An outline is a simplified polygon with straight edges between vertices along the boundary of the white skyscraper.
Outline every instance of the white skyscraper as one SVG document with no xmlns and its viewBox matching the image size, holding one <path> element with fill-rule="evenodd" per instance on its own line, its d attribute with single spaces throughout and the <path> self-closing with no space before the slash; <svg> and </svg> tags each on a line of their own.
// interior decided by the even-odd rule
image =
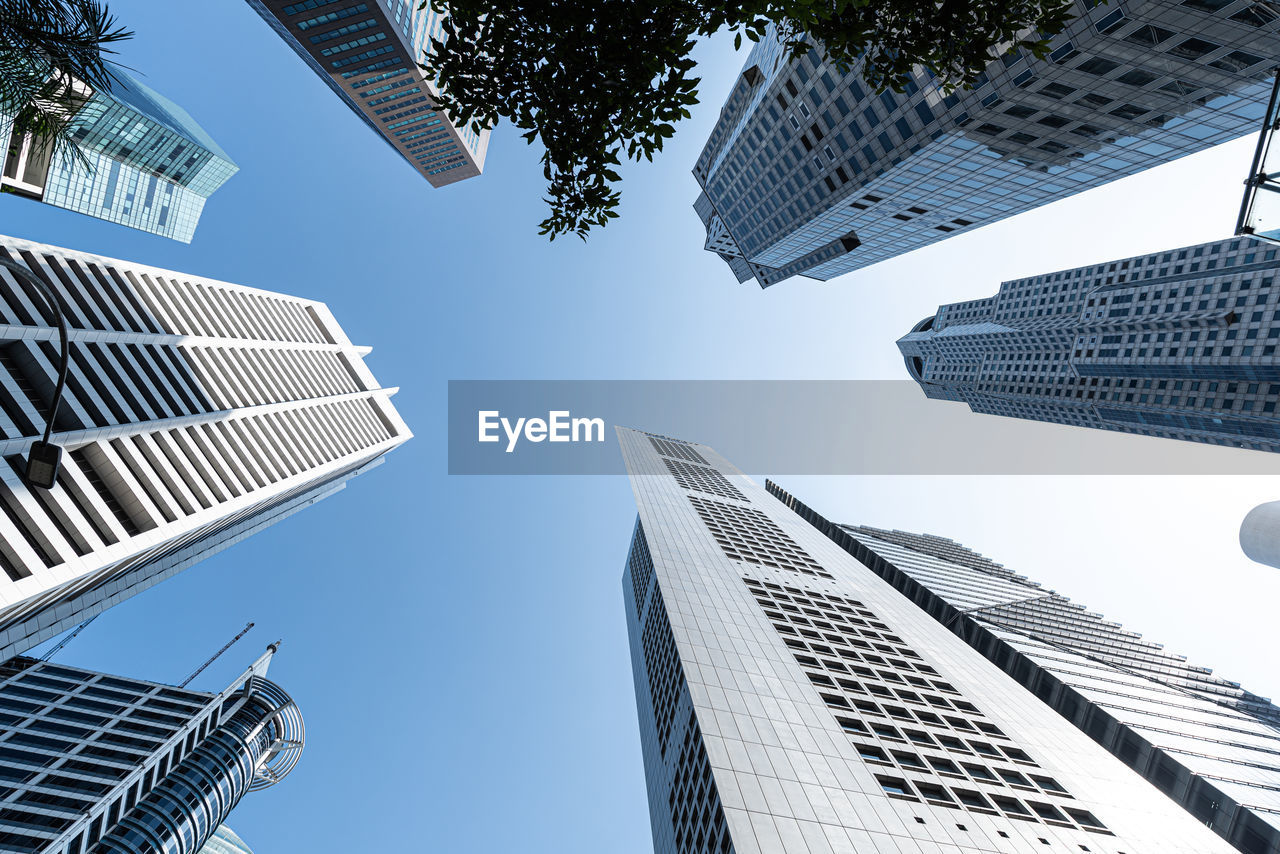
<svg viewBox="0 0 1280 854">
<path fill-rule="evenodd" d="M 939 536 L 832 523 L 777 485 L 769 482 L 765 486 L 782 503 L 919 606 L 921 613 L 936 620 L 1019 682 L 1036 697 L 1170 797 L 1176 803 L 1244 854 L 1280 853 L 1280 768 L 1274 760 L 1280 736 L 1280 706 L 1151 640 L 951 540 Z"/>
<path fill-rule="evenodd" d="M 1108 854 L 1231 854 L 1227 842 L 878 574 L 869 563 L 837 545 L 709 448 L 625 429 L 620 440 L 640 514 L 623 580 L 655 854 L 779 854 L 1049 852 Z"/>
<path fill-rule="evenodd" d="M 0 257 L 25 265 L 60 295 L 69 332 L 71 367 L 52 440 L 65 449 L 57 486 L 49 491 L 28 486 L 23 476 L 25 458 L 45 425 L 57 372 L 58 332 L 43 304 L 8 269 L 0 269 L 0 503 L 0 660 L 25 650 L 334 492 L 412 435 L 389 401 L 396 389 L 382 389 L 362 361 L 370 349 L 353 345 L 323 303 L 0 236 Z"/>
</svg>

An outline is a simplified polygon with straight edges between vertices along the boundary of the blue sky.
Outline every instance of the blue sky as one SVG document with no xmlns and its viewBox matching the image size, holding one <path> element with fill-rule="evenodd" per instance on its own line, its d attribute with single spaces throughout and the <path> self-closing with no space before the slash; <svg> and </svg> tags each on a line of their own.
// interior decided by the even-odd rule
<svg viewBox="0 0 1280 854">
<path fill-rule="evenodd" d="M 344 492 L 111 611 L 65 649 L 64 661 L 159 680 L 179 681 L 250 619 L 259 626 L 196 684 L 221 688 L 271 640 L 286 640 L 272 674 L 299 701 L 310 731 L 305 755 L 290 779 L 241 803 L 230 824 L 258 851 L 645 852 L 651 848 L 619 581 L 635 511 L 624 478 L 451 478 L 446 474 L 445 397 L 449 379 L 835 379 L 904 377 L 894 340 L 942 302 L 990 295 L 1001 280 L 1227 236 L 1232 226 L 1252 143 L 1243 140 L 825 284 L 799 279 L 765 290 L 737 284 L 719 259 L 703 250 L 690 168 L 740 64 L 728 38 L 699 47 L 704 100 L 657 163 L 625 168 L 622 218 L 586 243 L 537 237 L 543 187 L 535 153 L 505 127 L 495 132 L 483 177 L 434 191 L 347 111 L 246 4 L 113 0 L 111 7 L 137 34 L 120 57 L 150 85 L 187 109 L 240 165 L 241 171 L 212 198 L 190 247 L 9 196 L 0 200 L 0 233 L 327 301 L 354 341 L 374 347 L 368 364 L 383 383 L 403 388 L 394 401 L 417 437 Z M 1280 491 L 1263 478 L 781 478 L 784 485 L 831 518 L 951 535 L 1263 693 L 1280 691 L 1275 668 L 1249 634 L 1280 598 L 1277 573 L 1252 566 L 1237 551 L 1234 528 L 1248 508 Z"/>
</svg>

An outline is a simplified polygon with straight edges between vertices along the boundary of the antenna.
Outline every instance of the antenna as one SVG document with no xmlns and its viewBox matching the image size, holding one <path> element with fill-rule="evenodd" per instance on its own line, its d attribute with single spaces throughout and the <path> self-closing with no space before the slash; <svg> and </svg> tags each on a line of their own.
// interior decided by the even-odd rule
<svg viewBox="0 0 1280 854">
<path fill-rule="evenodd" d="M 225 644 L 212 656 L 191 673 L 180 683 L 178 687 L 185 687 L 247 633 L 254 627 L 254 622 L 249 622 L 238 634 Z"/>
<path fill-rule="evenodd" d="M 77 626 L 59 642 L 43 655 L 39 660 L 46 662 L 48 661 L 61 650 L 84 629 L 95 620 L 98 615 L 94 615 Z"/>
</svg>

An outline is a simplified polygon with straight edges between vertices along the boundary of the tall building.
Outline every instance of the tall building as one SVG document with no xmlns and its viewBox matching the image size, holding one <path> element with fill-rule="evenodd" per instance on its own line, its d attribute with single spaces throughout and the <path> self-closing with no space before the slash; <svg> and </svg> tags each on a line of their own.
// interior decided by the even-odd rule
<svg viewBox="0 0 1280 854">
<path fill-rule="evenodd" d="M 66 449 L 57 486 L 49 491 L 27 486 L 22 463 L 46 424 L 56 374 L 58 335 L 44 309 L 7 270 L 0 270 L 0 599 L 0 660 L 20 652 L 343 488 L 349 479 L 378 465 L 383 455 L 412 436 L 389 400 L 397 389 L 381 387 L 363 362 L 370 349 L 353 345 L 323 303 L 0 236 L 0 255 L 28 267 L 61 295 L 69 328 L 71 367 L 52 441 Z"/>
<path fill-rule="evenodd" d="M 1248 238 L 1237 238 L 1006 282 L 995 297 L 943 306 L 898 342 L 909 372 L 929 398 L 963 401 L 977 412 L 1280 452 L 1280 421 L 1275 412 L 1280 393 L 1280 297 L 1273 284 L 1280 267 L 1276 247 Z"/>
<path fill-rule="evenodd" d="M 233 831 L 224 825 L 220 825 L 200 850 L 198 854 L 253 854 L 252 849 Z"/>
<path fill-rule="evenodd" d="M 839 852 L 1091 852 L 1099 854 L 1228 854 L 1230 845 L 877 573 L 872 565 L 837 545 L 707 447 L 626 429 L 619 434 L 639 513 L 623 583 L 653 834 L 656 854 L 835 854 Z"/>
<path fill-rule="evenodd" d="M 468 127 L 459 127 L 435 106 L 436 86 L 422 74 L 419 61 L 431 51 L 430 38 L 440 35 L 440 15 L 418 0 L 247 0 L 250 4 L 337 96 L 435 188 L 481 175 L 489 141 L 489 131 L 477 133 Z"/>
<path fill-rule="evenodd" d="M 763 288 L 798 274 L 823 281 L 1257 130 L 1266 105 L 1280 16 L 1273 4 L 1249 0 L 1136 0 L 1122 4 L 1077 0 L 1074 18 L 1043 60 L 1016 50 L 991 63 L 972 89 L 944 95 L 931 75 L 920 69 L 901 93 L 871 91 L 855 66 L 844 74 L 817 50 L 791 61 L 773 33 L 753 48 L 693 171 L 703 191 L 694 205 L 707 230 L 706 248 L 724 258 L 740 282 L 754 277 Z"/>
<path fill-rule="evenodd" d="M 79 148 L 79 154 L 34 143 L 31 137 L 14 133 L 12 117 L 0 114 L 0 139 L 5 145 L 5 164 L 0 179 L 0 190 L 166 237 L 190 243 L 207 198 L 238 171 L 238 167 L 186 111 L 122 71 L 114 73 L 117 79 L 110 92 L 85 90 L 86 100 L 71 120 L 70 131 Z"/>
<path fill-rule="evenodd" d="M 245 795 L 276 784 L 296 766 L 305 742 L 305 727 L 295 702 L 266 676 L 274 645 L 226 689 L 216 694 L 105 674 L 19 656 L 0 665 L 0 772 L 5 782 L 0 794 L 0 849 L 17 854 L 194 854 L 208 843 L 207 852 L 249 851 L 237 837 L 219 826 Z"/>
<path fill-rule="evenodd" d="M 1236 683 L 1221 678 L 1110 620 L 946 538 L 831 523 L 774 484 L 768 484 L 769 491 L 877 576 L 915 603 L 922 618 L 931 619 L 990 661 L 1044 704 L 1153 784 L 1194 817 L 1245 854 L 1276 854 L 1280 849 L 1280 708 Z"/>
</svg>

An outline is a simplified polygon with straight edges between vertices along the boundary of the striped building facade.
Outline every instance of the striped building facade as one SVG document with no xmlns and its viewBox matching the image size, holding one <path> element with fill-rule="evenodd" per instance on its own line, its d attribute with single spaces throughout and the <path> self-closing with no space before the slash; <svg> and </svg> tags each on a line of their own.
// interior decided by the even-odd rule
<svg viewBox="0 0 1280 854">
<path fill-rule="evenodd" d="M 42 303 L 6 270 L 0 270 L 0 584 L 0 660 L 19 653 L 344 487 L 346 481 L 380 463 L 383 455 L 412 436 L 389 400 L 396 390 L 382 388 L 362 361 L 370 349 L 353 345 L 323 303 L 0 236 L 0 256 L 24 265 L 60 294 L 69 330 L 71 365 L 66 391 L 56 417 L 52 441 L 65 449 L 57 486 L 51 490 L 28 488 L 21 473 L 31 444 L 43 430 L 57 371 L 58 333 Z"/>
</svg>

